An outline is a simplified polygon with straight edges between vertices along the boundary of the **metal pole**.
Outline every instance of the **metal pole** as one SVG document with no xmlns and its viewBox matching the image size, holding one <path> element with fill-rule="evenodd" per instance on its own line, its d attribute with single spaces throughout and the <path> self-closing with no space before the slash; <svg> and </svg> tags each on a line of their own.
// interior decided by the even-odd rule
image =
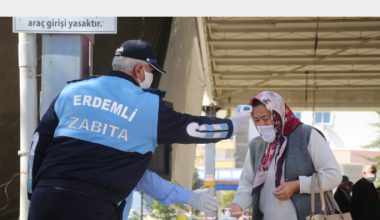
<svg viewBox="0 0 380 220">
<path fill-rule="evenodd" d="M 204 187 L 214 187 L 215 185 L 215 158 L 216 152 L 215 143 L 209 143 L 205 145 L 205 172 L 204 183 Z M 207 106 L 202 106 L 202 110 L 206 113 L 207 116 L 211 117 L 215 117 L 217 112 L 221 109 L 221 107 L 214 105 L 209 105 Z M 206 213 L 206 219 L 215 219 L 216 217 L 216 213 Z"/>
<path fill-rule="evenodd" d="M 207 187 L 213 187 L 215 184 L 215 143 L 209 143 L 205 145 L 205 177 L 204 186 Z M 206 113 L 206 116 L 213 117 L 215 117 L 217 112 L 221 109 L 219 106 L 213 105 L 209 105 L 207 106 L 202 106 L 202 110 Z"/>
<path fill-rule="evenodd" d="M 143 220 L 143 204 L 144 194 L 145 193 L 141 192 L 141 202 L 140 206 L 141 204 L 140 211 L 140 220 Z"/>
<path fill-rule="evenodd" d="M 29 147 L 32 141 L 32 136 L 37 124 L 37 95 L 36 72 L 37 59 L 36 40 L 36 34 L 19 33 L 19 43 L 18 47 L 19 57 L 19 67 L 20 75 L 19 79 L 20 87 L 20 148 L 19 152 L 20 158 L 20 211 L 19 220 L 26 220 L 28 216 L 29 202 L 27 196 L 27 170 Z"/>
</svg>

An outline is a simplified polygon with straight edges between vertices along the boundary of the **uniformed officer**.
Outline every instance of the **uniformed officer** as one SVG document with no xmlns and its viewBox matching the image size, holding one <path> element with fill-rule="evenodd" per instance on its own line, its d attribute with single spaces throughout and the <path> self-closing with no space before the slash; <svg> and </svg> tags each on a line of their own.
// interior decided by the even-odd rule
<svg viewBox="0 0 380 220">
<path fill-rule="evenodd" d="M 194 116 L 176 112 L 171 108 L 164 105 L 159 95 L 142 90 L 149 87 L 153 80 L 153 75 L 166 72 L 158 65 L 152 46 L 147 42 L 140 40 L 128 40 L 117 49 L 112 64 L 113 70 L 106 75 L 79 81 L 68 84 L 53 102 L 39 124 L 34 135 L 29 163 L 30 179 L 29 192 L 32 196 L 29 213 L 29 220 L 73 219 L 110 220 L 121 218 L 122 202 L 130 193 L 144 173 L 155 149 L 158 144 L 184 143 L 209 143 L 229 138 L 233 135 L 234 126 L 231 120 L 212 117 Z"/>
</svg>

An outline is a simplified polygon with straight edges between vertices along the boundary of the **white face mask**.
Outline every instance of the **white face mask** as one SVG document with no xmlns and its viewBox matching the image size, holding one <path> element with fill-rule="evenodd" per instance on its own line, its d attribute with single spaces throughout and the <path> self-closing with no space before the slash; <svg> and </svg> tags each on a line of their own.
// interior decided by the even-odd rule
<svg viewBox="0 0 380 220">
<path fill-rule="evenodd" d="M 144 89 L 150 88 L 151 85 L 153 81 L 153 74 L 145 71 L 144 69 L 145 80 L 142 83 L 138 78 L 139 83 L 141 88 Z"/>
<path fill-rule="evenodd" d="M 368 180 L 370 182 L 374 182 L 376 179 L 376 174 L 368 173 L 370 174 L 367 174 L 366 180 Z"/>
<path fill-rule="evenodd" d="M 260 135 L 264 140 L 264 141 L 268 143 L 272 143 L 275 139 L 276 135 L 275 130 L 273 125 L 270 125 L 266 126 L 257 126 L 258 131 Z"/>
</svg>

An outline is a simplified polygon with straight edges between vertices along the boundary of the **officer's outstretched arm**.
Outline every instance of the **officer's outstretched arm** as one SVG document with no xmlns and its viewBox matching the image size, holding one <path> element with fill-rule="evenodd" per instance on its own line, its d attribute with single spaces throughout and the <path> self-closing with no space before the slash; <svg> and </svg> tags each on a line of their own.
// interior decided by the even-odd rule
<svg viewBox="0 0 380 220">
<path fill-rule="evenodd" d="M 223 119 L 215 117 L 199 116 L 195 116 L 174 111 L 173 108 L 164 105 L 162 101 L 160 103 L 158 117 L 158 144 L 182 143 L 186 144 L 191 143 L 211 143 L 230 138 L 233 133 L 233 122 L 229 119 Z"/>
<path fill-rule="evenodd" d="M 176 203 L 184 204 L 188 204 L 194 208 L 204 212 L 216 211 L 219 205 L 219 203 L 217 199 L 211 191 L 207 189 L 200 189 L 192 191 L 183 188 L 177 185 L 165 180 L 155 173 L 148 170 L 147 169 L 143 176 L 137 184 L 136 189 L 145 193 L 151 196 L 156 199 L 163 204 L 167 206 Z"/>
</svg>

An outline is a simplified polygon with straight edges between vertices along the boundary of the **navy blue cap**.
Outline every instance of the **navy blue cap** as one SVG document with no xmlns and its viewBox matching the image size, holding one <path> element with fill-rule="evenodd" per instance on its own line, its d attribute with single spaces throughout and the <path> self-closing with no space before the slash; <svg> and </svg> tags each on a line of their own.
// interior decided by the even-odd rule
<svg viewBox="0 0 380 220">
<path fill-rule="evenodd" d="M 115 52 L 115 56 L 119 56 L 128 57 L 145 61 L 151 65 L 157 72 L 162 73 L 166 73 L 158 64 L 154 51 L 153 47 L 147 42 L 140 40 L 128 40 L 123 43 L 120 48 L 118 48 Z"/>
</svg>

